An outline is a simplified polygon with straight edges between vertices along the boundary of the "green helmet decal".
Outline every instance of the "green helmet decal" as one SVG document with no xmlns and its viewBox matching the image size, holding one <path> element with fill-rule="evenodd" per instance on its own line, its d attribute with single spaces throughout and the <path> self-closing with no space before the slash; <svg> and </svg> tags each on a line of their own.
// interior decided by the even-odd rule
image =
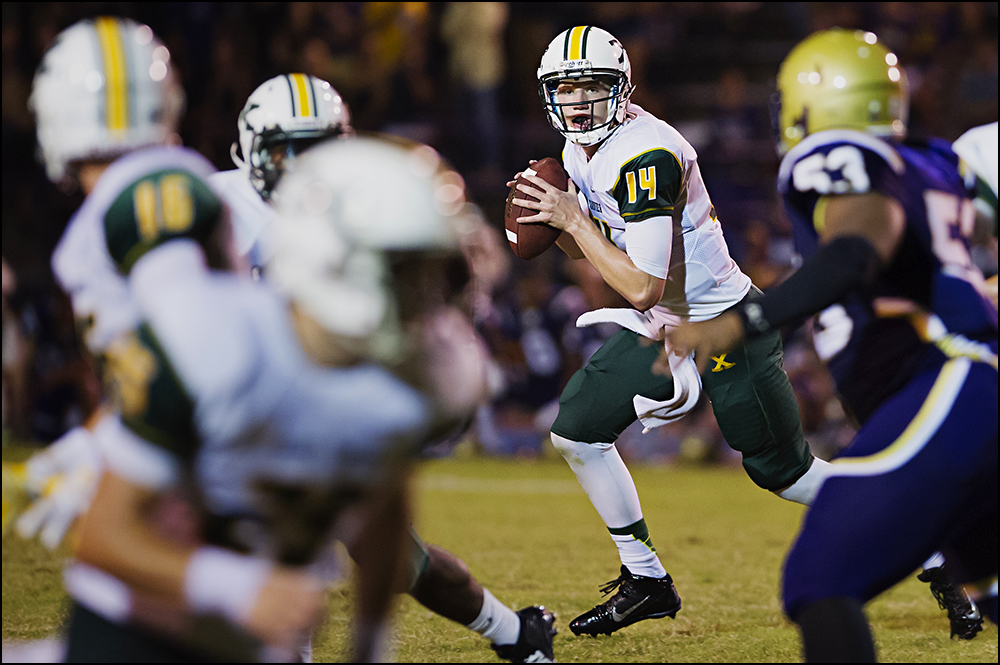
<svg viewBox="0 0 1000 665">
<path fill-rule="evenodd" d="M 906 76 L 896 56 L 879 43 L 874 33 L 857 30 L 832 29 L 815 33 L 799 43 L 783 61 L 777 79 L 778 100 L 777 123 L 779 151 L 783 153 L 810 134 L 829 129 L 851 129 L 885 137 L 905 137 L 910 96 Z"/>
<path fill-rule="evenodd" d="M 110 255 L 121 273 L 127 274 L 138 259 L 151 249 L 169 240 L 177 238 L 190 238 L 203 243 L 216 228 L 221 218 L 222 204 L 209 187 L 199 178 L 186 170 L 168 169 L 147 174 L 124 189 L 109 208 L 104 220 L 106 241 Z"/>
</svg>

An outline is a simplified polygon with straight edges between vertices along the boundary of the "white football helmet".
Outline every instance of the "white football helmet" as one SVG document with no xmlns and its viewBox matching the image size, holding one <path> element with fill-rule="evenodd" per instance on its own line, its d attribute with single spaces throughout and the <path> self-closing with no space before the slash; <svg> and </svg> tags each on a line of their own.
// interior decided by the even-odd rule
<svg viewBox="0 0 1000 665">
<path fill-rule="evenodd" d="M 567 139 L 582 146 L 590 146 L 604 139 L 625 120 L 627 104 L 633 89 L 630 64 L 626 51 L 618 40 L 605 30 L 592 26 L 578 26 L 561 33 L 550 43 L 543 55 L 537 73 L 539 84 L 538 90 L 546 110 L 549 123 Z M 556 102 L 555 93 L 559 83 L 565 79 L 596 78 L 609 83 L 611 90 L 607 97 L 591 101 L 591 121 L 585 129 L 577 129 L 565 118 L 562 106 L 578 106 L 579 102 L 568 104 Z M 605 121 L 599 124 L 594 121 L 596 104 L 606 104 Z"/>
<path fill-rule="evenodd" d="M 170 53 L 149 27 L 124 18 L 102 17 L 79 21 L 60 33 L 45 54 L 35 76 L 29 104 L 36 118 L 38 140 L 49 178 L 58 183 L 66 181 L 68 164 L 78 160 L 111 159 L 141 147 L 171 142 L 174 138 L 184 105 L 184 93 L 171 66 Z"/>
<path fill-rule="evenodd" d="M 288 170 L 296 155 L 320 140 L 336 136 L 353 134 L 348 107 L 331 84 L 316 77 L 299 73 L 278 75 L 261 84 L 249 97 L 238 119 L 239 143 L 234 143 L 230 152 L 234 163 L 248 175 L 251 183 L 265 200 L 269 200 L 282 174 Z"/>
<path fill-rule="evenodd" d="M 266 268 L 272 283 L 285 293 L 326 332 L 348 341 L 366 357 L 389 364 L 399 360 L 405 347 L 399 317 L 402 302 L 397 292 L 414 284 L 397 284 L 392 273 L 404 258 L 460 257 L 459 244 L 469 222 L 462 177 L 446 165 L 434 148 L 416 143 L 414 148 L 378 138 L 364 137 L 343 141 L 325 142 L 299 158 L 295 170 L 282 179 L 275 198 L 277 217 L 273 258 Z"/>
</svg>

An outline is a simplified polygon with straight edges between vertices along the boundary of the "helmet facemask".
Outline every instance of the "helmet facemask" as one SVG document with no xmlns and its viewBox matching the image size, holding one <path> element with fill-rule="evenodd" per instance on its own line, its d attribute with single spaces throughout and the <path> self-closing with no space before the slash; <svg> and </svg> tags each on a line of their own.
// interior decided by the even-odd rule
<svg viewBox="0 0 1000 665">
<path fill-rule="evenodd" d="M 264 200 L 271 200 L 277 185 L 283 175 L 294 167 L 294 162 L 297 156 L 314 145 L 324 140 L 344 135 L 346 132 L 339 127 L 333 128 L 310 130 L 299 130 L 287 133 L 279 128 L 270 129 L 254 137 L 249 163 L 249 169 L 251 182 Z"/>
<path fill-rule="evenodd" d="M 337 91 L 327 82 L 312 76 L 298 73 L 280 75 L 264 82 L 249 96 L 238 118 L 239 141 L 231 147 L 231 156 L 236 166 L 246 174 L 251 184 L 265 201 L 271 201 L 278 183 L 291 168 L 301 153 L 323 140 L 353 134 L 349 110 Z"/>
<path fill-rule="evenodd" d="M 627 101 L 631 93 L 631 87 L 625 75 L 614 71 L 599 72 L 590 70 L 570 73 L 557 72 L 544 76 L 539 82 L 539 93 L 546 109 L 546 115 L 550 125 L 569 140 L 582 146 L 590 146 L 603 140 L 619 125 L 624 121 Z M 596 91 L 579 93 L 579 88 L 573 92 L 571 101 L 560 101 L 559 86 L 565 84 L 585 87 L 590 80 L 600 85 L 608 91 L 594 98 Z"/>
</svg>

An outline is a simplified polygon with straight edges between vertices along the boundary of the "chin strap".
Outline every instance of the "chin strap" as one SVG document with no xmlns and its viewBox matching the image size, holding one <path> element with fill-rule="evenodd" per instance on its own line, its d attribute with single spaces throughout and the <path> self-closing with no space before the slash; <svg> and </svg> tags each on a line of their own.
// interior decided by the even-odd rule
<svg viewBox="0 0 1000 665">
<path fill-rule="evenodd" d="M 237 142 L 231 143 L 230 151 L 230 155 L 233 162 L 240 170 L 247 171 L 249 170 L 249 165 L 242 158 L 239 153 L 240 148 Z"/>
</svg>

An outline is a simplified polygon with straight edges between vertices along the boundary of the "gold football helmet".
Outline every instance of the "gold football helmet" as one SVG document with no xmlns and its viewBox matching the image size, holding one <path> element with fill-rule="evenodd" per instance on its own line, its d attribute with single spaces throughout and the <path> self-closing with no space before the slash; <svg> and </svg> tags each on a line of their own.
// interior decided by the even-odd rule
<svg viewBox="0 0 1000 665">
<path fill-rule="evenodd" d="M 881 44 L 874 33 L 857 30 L 833 29 L 815 33 L 799 43 L 783 61 L 777 79 L 777 100 L 776 126 L 779 133 L 779 151 L 783 154 L 806 136 L 827 129 L 853 129 L 884 137 L 905 137 L 910 96 L 906 76 L 896 56 Z"/>
</svg>

